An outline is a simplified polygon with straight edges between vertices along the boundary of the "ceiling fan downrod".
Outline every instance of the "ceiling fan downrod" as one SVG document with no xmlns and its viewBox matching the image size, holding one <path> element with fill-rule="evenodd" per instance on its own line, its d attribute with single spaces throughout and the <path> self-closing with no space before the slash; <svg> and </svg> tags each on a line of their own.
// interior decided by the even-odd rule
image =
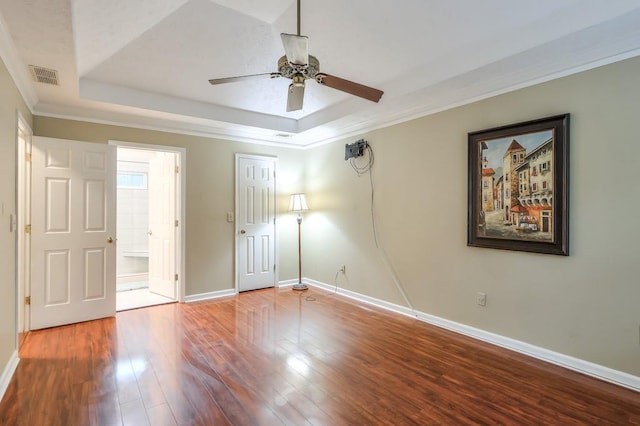
<svg viewBox="0 0 640 426">
<path fill-rule="evenodd" d="M 301 0 L 297 0 L 297 35 L 300 36 L 301 34 L 301 22 L 300 24 L 301 19 L 301 15 L 300 10 L 301 6 Z"/>
</svg>

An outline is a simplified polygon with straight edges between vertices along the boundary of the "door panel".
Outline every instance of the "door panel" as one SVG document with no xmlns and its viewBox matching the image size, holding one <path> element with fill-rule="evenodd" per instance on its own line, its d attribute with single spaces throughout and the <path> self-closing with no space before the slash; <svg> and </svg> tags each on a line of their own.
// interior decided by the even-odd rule
<svg viewBox="0 0 640 426">
<path fill-rule="evenodd" d="M 238 198 L 237 225 L 237 258 L 238 290 L 243 291 L 275 286 L 275 226 L 274 222 L 275 212 L 275 159 L 266 157 L 238 156 L 237 161 L 236 181 Z"/>
<path fill-rule="evenodd" d="M 46 186 L 45 201 L 46 223 L 45 232 L 50 233 L 61 232 L 68 233 L 70 230 L 70 179 L 45 178 Z"/>
<path fill-rule="evenodd" d="M 149 163 L 149 291 L 156 293 L 174 300 L 177 298 L 176 265 L 176 259 L 175 250 L 177 229 L 176 224 L 176 154 L 168 152 L 156 152 L 154 156 Z"/>
<path fill-rule="evenodd" d="M 70 280 L 70 254 L 69 250 L 50 250 L 45 252 L 46 263 L 45 276 L 45 306 L 49 306 L 67 304 L 70 302 L 71 285 Z"/>
<path fill-rule="evenodd" d="M 84 281 L 84 300 L 99 299 L 106 297 L 105 290 L 106 284 L 100 280 L 94 278 L 104 276 L 106 271 L 104 269 L 106 262 L 106 250 L 101 248 L 94 249 L 84 249 L 84 264 L 85 268 Z M 92 274 L 87 273 L 92 270 Z"/>
<path fill-rule="evenodd" d="M 32 183 L 31 204 L 32 210 L 31 279 L 31 329 L 36 329 L 78 322 L 115 315 L 115 147 L 107 145 L 38 137 L 34 137 L 32 153 Z"/>
<path fill-rule="evenodd" d="M 103 231 L 104 233 L 106 224 L 105 217 L 107 207 L 105 204 L 106 200 L 105 185 L 103 181 L 90 180 L 86 180 L 84 189 L 85 195 L 85 212 L 84 216 L 85 220 L 85 231 L 90 232 Z"/>
</svg>

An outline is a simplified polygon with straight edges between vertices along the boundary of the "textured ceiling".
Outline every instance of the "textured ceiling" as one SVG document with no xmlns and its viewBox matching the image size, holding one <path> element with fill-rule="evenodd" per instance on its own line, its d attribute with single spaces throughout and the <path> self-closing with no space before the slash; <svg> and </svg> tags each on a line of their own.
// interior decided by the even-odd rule
<svg viewBox="0 0 640 426">
<path fill-rule="evenodd" d="M 402 0 L 302 1 L 302 34 L 309 36 L 309 52 L 319 59 L 321 71 L 383 90 L 385 94 L 377 104 L 307 81 L 303 111 L 285 112 L 288 79 L 278 78 L 211 86 L 207 79 L 276 71 L 276 62 L 283 52 L 279 34 L 296 32 L 296 2 L 292 0 L 23 0 L 0 0 L 0 52 L 34 112 L 39 114 L 187 132 L 241 140 L 301 145 L 319 143 L 447 108 L 640 53 L 640 0 L 541 0 L 526 2 L 507 0 Z M 31 64 L 59 70 L 61 85 L 57 87 L 33 82 L 27 74 Z"/>
</svg>

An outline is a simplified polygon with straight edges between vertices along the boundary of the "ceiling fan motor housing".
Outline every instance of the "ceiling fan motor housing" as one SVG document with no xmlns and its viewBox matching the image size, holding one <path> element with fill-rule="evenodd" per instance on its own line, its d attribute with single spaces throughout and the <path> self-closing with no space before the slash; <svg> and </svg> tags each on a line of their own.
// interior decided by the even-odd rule
<svg viewBox="0 0 640 426">
<path fill-rule="evenodd" d="M 285 55 L 278 60 L 278 73 L 283 77 L 293 79 L 295 84 L 294 77 L 301 76 L 305 79 L 315 79 L 317 74 L 319 73 L 319 62 L 316 57 L 309 55 L 308 58 L 308 64 L 299 65 L 290 63 Z"/>
</svg>

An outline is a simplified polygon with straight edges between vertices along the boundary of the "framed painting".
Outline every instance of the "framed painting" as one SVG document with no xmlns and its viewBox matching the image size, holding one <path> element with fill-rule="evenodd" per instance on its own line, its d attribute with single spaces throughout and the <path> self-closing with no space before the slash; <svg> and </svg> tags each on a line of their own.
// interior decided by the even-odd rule
<svg viewBox="0 0 640 426">
<path fill-rule="evenodd" d="M 569 113 L 551 117 L 468 133 L 468 246 L 533 252 L 569 256 L 569 251 Z"/>
</svg>

